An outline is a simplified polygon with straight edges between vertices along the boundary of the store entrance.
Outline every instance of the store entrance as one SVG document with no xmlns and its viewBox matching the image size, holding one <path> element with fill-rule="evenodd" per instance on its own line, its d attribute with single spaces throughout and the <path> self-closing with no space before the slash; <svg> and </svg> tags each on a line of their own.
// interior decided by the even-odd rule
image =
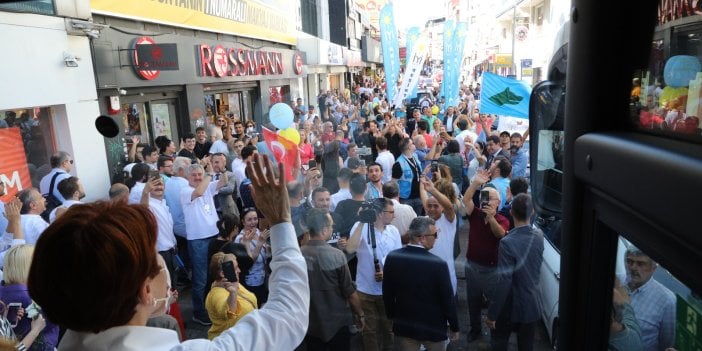
<svg viewBox="0 0 702 351">
<path fill-rule="evenodd" d="M 250 90 L 232 91 L 219 93 L 205 94 L 205 104 L 207 112 L 207 116 L 208 124 L 213 124 L 216 115 L 225 115 L 229 112 L 233 113 L 235 117 L 238 116 L 242 122 L 254 119 L 254 103 L 256 94 L 254 89 Z"/>
</svg>

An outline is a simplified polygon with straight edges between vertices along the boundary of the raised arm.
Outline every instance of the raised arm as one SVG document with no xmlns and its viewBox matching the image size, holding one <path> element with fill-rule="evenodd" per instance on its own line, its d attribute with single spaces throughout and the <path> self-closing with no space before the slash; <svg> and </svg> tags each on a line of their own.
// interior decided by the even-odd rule
<svg viewBox="0 0 702 351">
<path fill-rule="evenodd" d="M 435 197 L 444 210 L 443 212 L 449 222 L 453 222 L 455 218 L 455 214 L 454 207 L 450 200 L 444 194 L 439 191 L 434 187 L 433 183 L 426 178 L 422 178 L 421 181 L 421 185 L 423 185 L 426 192 L 430 193 L 431 195 Z M 425 202 L 423 197 L 422 201 L 424 206 Z M 423 195 L 425 198 L 426 196 L 424 193 Z"/>
<path fill-rule="evenodd" d="M 191 202 L 204 194 L 210 184 L 211 180 L 211 176 L 209 173 L 209 167 L 211 168 L 210 163 L 209 165 L 210 160 L 209 156 L 205 156 L 202 160 L 203 168 L 204 172 L 202 181 L 198 185 L 192 193 L 191 198 Z"/>
<path fill-rule="evenodd" d="M 468 188 L 464 194 L 463 200 L 467 215 L 471 215 L 475 207 L 475 205 L 473 201 L 473 197 L 476 191 L 481 188 L 483 184 L 487 182 L 489 178 L 487 170 L 481 170 L 478 170 L 473 180 Z"/>
<path fill-rule="evenodd" d="M 261 309 L 253 311 L 245 316 L 233 327 L 227 330 L 211 341 L 205 340 L 193 340 L 185 342 L 179 349 L 240 350 L 277 350 L 282 345 L 299 345 L 307 332 L 310 294 L 305 260 L 301 254 L 291 219 L 288 194 L 283 176 L 285 172 L 283 163 L 278 163 L 281 179 L 277 180 L 273 172 L 273 166 L 267 156 L 253 155 L 253 161 L 247 161 L 247 174 L 252 183 L 252 193 L 258 209 L 271 222 L 272 270 L 269 281 L 269 289 L 270 293 L 268 301 Z"/>
<path fill-rule="evenodd" d="M 4 215 L 8 221 L 6 231 L 13 234 L 13 245 L 15 245 L 14 240 L 21 240 L 22 242 L 16 244 L 24 244 L 24 240 L 21 222 L 20 209 L 21 211 L 22 204 L 19 198 L 15 197 L 9 202 L 5 206 L 5 210 Z"/>
<path fill-rule="evenodd" d="M 361 234 L 364 223 L 360 222 L 357 222 L 352 230 L 351 234 L 347 242 L 346 251 L 348 253 L 355 253 L 357 250 L 361 240 Z"/>
</svg>

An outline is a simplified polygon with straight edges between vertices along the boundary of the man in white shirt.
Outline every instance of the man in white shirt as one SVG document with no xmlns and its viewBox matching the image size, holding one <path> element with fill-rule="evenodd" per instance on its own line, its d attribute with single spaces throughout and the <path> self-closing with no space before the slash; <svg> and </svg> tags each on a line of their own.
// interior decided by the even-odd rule
<svg viewBox="0 0 702 351">
<path fill-rule="evenodd" d="M 41 180 L 39 189 L 41 194 L 46 195 L 51 191 L 58 200 L 62 202 L 65 200 L 61 195 L 56 186 L 63 180 L 71 176 L 70 173 L 73 166 L 73 159 L 71 155 L 64 151 L 60 151 L 50 158 L 50 164 L 53 169 L 45 176 Z M 55 175 L 54 185 L 53 189 L 49 189 L 51 182 Z"/>
<path fill-rule="evenodd" d="M 164 197 L 165 190 L 164 181 L 160 178 L 152 178 L 147 181 L 141 199 L 141 204 L 147 206 L 153 214 L 157 224 L 157 239 L 156 246 L 159 253 L 163 257 L 170 275 L 170 277 L 176 277 L 175 272 L 175 256 L 177 252 L 176 246 L 177 244 L 173 229 L 173 219 Z"/>
<path fill-rule="evenodd" d="M 457 140 L 459 144 L 461 154 L 464 154 L 466 152 L 466 148 L 465 143 L 468 142 L 474 143 L 478 138 L 477 134 L 472 131 L 468 128 L 468 122 L 465 120 L 461 120 L 457 123 L 457 127 L 461 130 L 455 137 L 455 140 Z M 466 139 L 467 136 L 470 139 Z"/>
<path fill-rule="evenodd" d="M 435 220 L 435 224 L 439 234 L 432 249 L 428 251 L 443 259 L 448 265 L 450 277 L 454 294 L 455 296 L 457 289 L 457 279 L 455 269 L 455 264 L 453 255 L 454 251 L 454 242 L 457 226 L 457 218 L 455 214 L 454 208 L 449 199 L 435 188 L 433 183 L 425 178 L 420 179 L 420 196 L 427 216 Z"/>
<path fill-rule="evenodd" d="M 70 177 L 65 179 L 58 184 L 58 189 L 63 197 L 66 199 L 61 206 L 57 207 L 53 210 L 51 212 L 49 216 L 49 222 L 52 223 L 72 206 L 76 204 L 81 204 L 80 200 L 86 195 L 82 185 L 77 177 Z"/>
<path fill-rule="evenodd" d="M 239 189 L 242 181 L 247 178 L 245 173 L 246 161 L 249 160 L 253 160 L 252 155 L 259 153 L 254 145 L 247 145 L 241 150 L 240 159 L 240 163 L 235 160 L 232 163 L 232 172 L 236 180 L 236 189 Z"/>
<path fill-rule="evenodd" d="M 394 207 L 395 214 L 391 224 L 397 228 L 401 236 L 403 245 L 409 243 L 409 237 L 407 237 L 407 231 L 413 219 L 417 217 L 417 215 L 412 206 L 399 203 L 399 186 L 395 180 L 383 184 L 383 197 L 392 200 Z"/>
<path fill-rule="evenodd" d="M 138 204 L 141 202 L 141 198 L 144 187 L 151 169 L 146 163 L 135 164 L 132 168 L 131 173 L 131 177 L 135 182 L 133 186 L 131 187 L 130 192 L 128 199 L 128 204 Z"/>
<path fill-rule="evenodd" d="M 143 147 L 142 151 L 142 156 L 144 161 L 143 163 L 147 164 L 151 169 L 152 170 L 158 170 L 157 163 L 159 155 L 158 151 L 159 150 L 154 147 L 149 145 Z"/>
<path fill-rule="evenodd" d="M 348 240 L 340 238 L 337 246 L 349 253 L 357 253 L 358 262 L 356 278 L 357 289 L 365 317 L 365 326 L 362 332 L 364 346 L 364 350 L 371 351 L 391 349 L 393 344 L 392 321 L 387 318 L 382 295 L 383 268 L 385 260 L 390 251 L 398 249 L 402 247 L 400 235 L 396 227 L 391 224 L 394 214 L 394 207 L 392 201 L 382 198 L 374 200 L 376 207 L 376 221 L 372 224 L 357 222 L 351 230 L 351 235 Z M 371 224 L 374 228 L 374 235 L 370 235 L 368 228 Z"/>
<path fill-rule="evenodd" d="M 46 201 L 42 195 L 38 192 L 36 188 L 28 188 L 21 191 L 17 195 L 22 204 L 21 212 L 21 224 L 25 239 L 27 244 L 35 245 L 39 237 L 48 226 L 48 223 L 39 215 L 46 209 Z"/>
<path fill-rule="evenodd" d="M 375 162 L 379 163 L 382 166 L 383 174 L 381 179 L 383 183 L 390 181 L 392 178 L 392 168 L 395 162 L 395 158 L 393 154 L 388 150 L 387 145 L 387 139 L 384 137 L 376 137 L 376 145 L 378 152 Z"/>
<path fill-rule="evenodd" d="M 339 170 L 337 177 L 339 187 L 339 191 L 331 195 L 329 211 L 333 213 L 338 203 L 346 199 L 350 199 L 352 195 L 349 189 L 349 181 L 354 172 L 348 168 L 343 168 Z"/>
<path fill-rule="evenodd" d="M 207 279 L 208 257 L 208 250 L 210 241 L 215 238 L 218 233 L 217 223 L 218 219 L 213 198 L 217 193 L 219 189 L 227 185 L 228 180 L 226 174 L 223 174 L 218 182 L 211 182 L 211 167 L 209 157 L 205 157 L 200 164 L 192 165 L 187 169 L 188 187 L 181 189 L 180 198 L 183 209 L 187 235 L 189 252 L 192 264 L 192 279 L 193 291 L 192 295 L 193 313 L 193 321 L 206 326 L 211 324 L 204 306 L 205 294 L 205 287 Z"/>
</svg>

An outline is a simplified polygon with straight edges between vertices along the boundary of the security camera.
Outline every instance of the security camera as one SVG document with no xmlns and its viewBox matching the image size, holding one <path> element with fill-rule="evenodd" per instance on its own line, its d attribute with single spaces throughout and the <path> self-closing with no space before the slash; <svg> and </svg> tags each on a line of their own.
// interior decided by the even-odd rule
<svg viewBox="0 0 702 351">
<path fill-rule="evenodd" d="M 121 95 L 127 95 L 127 90 L 123 89 L 119 89 L 120 96 Z"/>
<path fill-rule="evenodd" d="M 77 67 L 79 66 L 78 62 L 80 58 L 75 56 L 75 55 L 65 52 L 64 53 L 64 62 L 67 67 Z"/>
<path fill-rule="evenodd" d="M 98 39 L 100 36 L 100 31 L 96 29 L 83 29 L 84 33 L 89 37 L 93 39 Z"/>
</svg>

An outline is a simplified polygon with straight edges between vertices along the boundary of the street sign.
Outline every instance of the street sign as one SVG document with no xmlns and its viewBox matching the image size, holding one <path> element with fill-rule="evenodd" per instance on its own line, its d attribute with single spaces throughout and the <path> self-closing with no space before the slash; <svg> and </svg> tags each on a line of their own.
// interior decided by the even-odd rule
<svg viewBox="0 0 702 351">
<path fill-rule="evenodd" d="M 676 350 L 681 351 L 702 351 L 702 313 L 699 306 L 694 306 L 687 302 L 688 301 L 679 295 L 677 295 L 676 312 Z"/>
</svg>

